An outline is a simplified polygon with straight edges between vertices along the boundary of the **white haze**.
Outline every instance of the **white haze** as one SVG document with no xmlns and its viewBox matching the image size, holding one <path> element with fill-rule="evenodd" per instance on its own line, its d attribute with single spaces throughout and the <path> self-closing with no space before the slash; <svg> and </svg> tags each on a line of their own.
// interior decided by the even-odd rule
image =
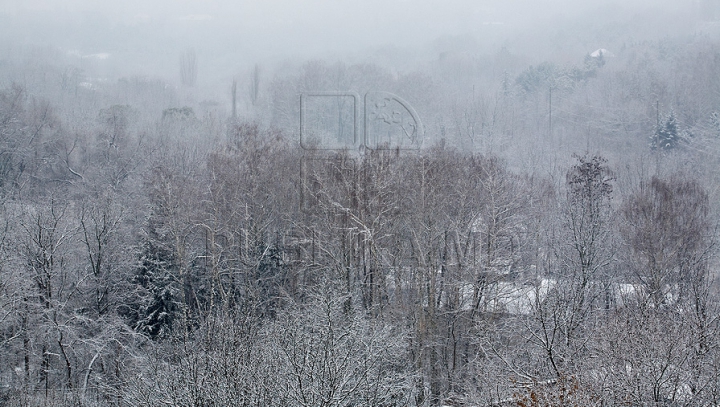
<svg viewBox="0 0 720 407">
<path fill-rule="evenodd" d="M 167 80 L 176 77 L 178 55 L 185 49 L 196 49 L 200 63 L 200 84 L 210 85 L 223 82 L 236 73 L 257 63 L 272 64 L 288 59 L 303 60 L 318 58 L 358 61 L 374 58 L 401 69 L 419 55 L 432 58 L 443 52 L 469 48 L 476 52 L 493 53 L 502 48 L 541 59 L 544 54 L 552 54 L 554 60 L 572 59 L 598 48 L 610 48 L 622 42 L 691 32 L 698 17 L 696 2 L 691 0 L 669 2 L 596 0 L 591 2 L 556 0 L 549 1 L 387 0 L 294 1 L 290 0 L 244 1 L 145 1 L 135 0 L 114 2 L 82 0 L 3 0 L 0 5 L 0 50 L 10 54 L 23 52 L 29 46 L 42 45 L 78 58 L 106 55 L 109 62 L 99 68 L 98 75 L 111 77 L 134 74 L 165 76 Z"/>
</svg>

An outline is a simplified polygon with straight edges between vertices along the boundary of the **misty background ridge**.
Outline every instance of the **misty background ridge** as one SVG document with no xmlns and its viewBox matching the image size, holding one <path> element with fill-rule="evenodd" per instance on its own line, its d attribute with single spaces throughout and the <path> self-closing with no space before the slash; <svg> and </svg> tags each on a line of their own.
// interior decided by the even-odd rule
<svg viewBox="0 0 720 407">
<path fill-rule="evenodd" d="M 566 1 L 531 2 L 511 1 L 391 1 L 341 2 L 307 1 L 232 2 L 158 1 L 100 5 L 89 1 L 6 1 L 0 6 L 1 30 L 11 53 L 23 44 L 49 45 L 69 54 L 89 55 L 107 52 L 113 60 L 99 74 L 114 76 L 134 74 L 163 76 L 177 70 L 177 55 L 188 48 L 195 48 L 203 66 L 199 79 L 207 86 L 217 86 L 219 81 L 229 79 L 238 68 L 248 69 L 255 63 L 276 63 L 291 58 L 338 58 L 358 61 L 373 57 L 399 69 L 408 69 L 411 64 L 428 61 L 417 54 L 452 52 L 492 53 L 503 47 L 514 53 L 541 59 L 545 54 L 567 61 L 599 48 L 616 49 L 624 42 L 668 36 L 684 31 L 689 33 L 701 12 L 697 1 L 671 2 L 593 2 L 587 5 Z M 385 60 L 398 49 L 406 48 L 397 59 Z M 542 37 L 560 41 L 539 41 Z M 28 28 L 20 34 L 20 27 Z"/>
</svg>

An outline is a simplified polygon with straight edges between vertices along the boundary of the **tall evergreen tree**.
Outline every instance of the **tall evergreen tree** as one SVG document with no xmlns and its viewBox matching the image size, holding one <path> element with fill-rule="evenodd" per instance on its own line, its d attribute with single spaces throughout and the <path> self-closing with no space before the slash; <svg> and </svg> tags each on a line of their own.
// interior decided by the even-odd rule
<svg viewBox="0 0 720 407">
<path fill-rule="evenodd" d="M 154 339 L 164 336 L 171 331 L 172 325 L 179 308 L 177 301 L 179 289 L 178 283 L 173 277 L 173 272 L 177 267 L 172 250 L 163 245 L 161 235 L 151 221 L 144 243 L 137 272 L 133 279 L 134 283 L 143 288 L 144 292 L 135 316 L 134 327 L 137 331 L 145 334 Z"/>
</svg>

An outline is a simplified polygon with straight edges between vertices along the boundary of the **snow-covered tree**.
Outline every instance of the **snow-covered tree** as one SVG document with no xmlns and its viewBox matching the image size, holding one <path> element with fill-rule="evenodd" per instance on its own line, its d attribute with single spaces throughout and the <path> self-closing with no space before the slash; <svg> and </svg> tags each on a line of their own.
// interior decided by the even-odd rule
<svg viewBox="0 0 720 407">
<path fill-rule="evenodd" d="M 170 332 L 178 309 L 178 287 L 172 276 L 173 270 L 177 268 L 172 251 L 163 244 L 161 239 L 154 227 L 150 227 L 143 249 L 137 273 L 133 278 L 133 282 L 141 286 L 145 293 L 136 315 L 135 330 L 145 334 L 154 339 L 165 335 Z"/>
<path fill-rule="evenodd" d="M 651 146 L 653 149 L 668 150 L 676 148 L 680 140 L 680 133 L 674 111 L 671 110 L 670 112 L 663 122 L 659 126 L 651 137 Z"/>
</svg>

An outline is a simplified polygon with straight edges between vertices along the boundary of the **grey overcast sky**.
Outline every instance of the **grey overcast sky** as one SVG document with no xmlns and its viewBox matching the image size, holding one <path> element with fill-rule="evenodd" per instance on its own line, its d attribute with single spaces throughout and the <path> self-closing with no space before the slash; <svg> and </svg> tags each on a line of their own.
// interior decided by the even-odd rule
<svg viewBox="0 0 720 407">
<path fill-rule="evenodd" d="M 201 73 L 213 70 L 225 77 L 230 71 L 259 62 L 320 58 L 360 59 L 377 49 L 423 49 L 438 53 L 445 44 L 471 44 L 475 52 L 493 52 L 501 48 L 526 47 L 520 52 L 526 55 L 534 47 L 541 48 L 538 52 L 552 52 L 561 59 L 557 49 L 550 49 L 554 36 L 573 43 L 575 48 L 563 51 L 574 56 L 606 45 L 614 36 L 628 41 L 628 25 L 635 33 L 643 23 L 648 31 L 660 35 L 670 29 L 667 19 L 694 15 L 698 0 L 590 0 L 442 0 L 266 0 L 260 1 L 202 0 L 0 0 L 0 50 L 17 49 L 27 45 L 51 46 L 59 52 L 80 57 L 101 54 L 115 60 L 105 68 L 107 74 L 154 74 L 176 68 L 179 53 L 190 48 L 197 50 Z M 650 18 L 653 14 L 665 15 L 666 20 Z M 638 20 L 637 15 L 649 18 L 646 22 Z"/>
<path fill-rule="evenodd" d="M 156 35 L 178 35 L 200 47 L 204 41 L 237 41 L 235 45 L 265 54 L 345 49 L 349 47 L 387 45 L 415 45 L 443 35 L 473 34 L 488 26 L 500 27 L 506 25 L 513 28 L 555 18 L 571 18 L 586 11 L 607 13 L 600 18 L 611 18 L 613 9 L 620 13 L 657 8 L 690 8 L 696 0 L 675 0 L 664 5 L 660 0 L 595 0 L 589 1 L 547 0 L 534 1 L 522 0 L 334 0 L 265 0 L 261 1 L 143 0 L 108 1 L 88 0 L 0 0 L 0 11 L 4 17 L 21 21 L 34 31 L 28 36 L 69 42 L 79 36 L 111 37 L 113 32 L 131 28 Z"/>
</svg>

